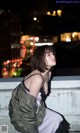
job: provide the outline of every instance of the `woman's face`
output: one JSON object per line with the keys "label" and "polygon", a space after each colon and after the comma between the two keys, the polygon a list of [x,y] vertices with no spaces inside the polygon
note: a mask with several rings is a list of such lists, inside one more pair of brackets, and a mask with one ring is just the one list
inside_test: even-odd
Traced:
{"label": "woman's face", "polygon": [[55,56],[52,52],[48,51],[45,56],[45,59],[47,67],[48,68],[50,69],[51,67],[56,65],[56,60]]}

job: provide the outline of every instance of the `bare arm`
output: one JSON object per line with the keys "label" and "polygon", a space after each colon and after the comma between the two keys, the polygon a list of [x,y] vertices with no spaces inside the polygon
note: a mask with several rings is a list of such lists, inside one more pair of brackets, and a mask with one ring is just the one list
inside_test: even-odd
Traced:
{"label": "bare arm", "polygon": [[48,81],[50,80],[51,76],[51,71],[50,71],[47,78],[46,79],[44,83],[44,88],[45,94],[48,94]]}
{"label": "bare arm", "polygon": [[51,78],[51,74],[52,74],[50,70],[49,75],[49,81]]}

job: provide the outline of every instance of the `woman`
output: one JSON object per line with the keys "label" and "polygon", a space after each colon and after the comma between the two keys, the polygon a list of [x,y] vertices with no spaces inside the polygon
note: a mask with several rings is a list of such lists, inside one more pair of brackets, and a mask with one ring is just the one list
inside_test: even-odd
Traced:
{"label": "woman", "polygon": [[[52,66],[53,68],[56,64],[55,51],[53,47],[51,46],[44,45],[37,48],[34,52],[34,53],[31,58],[31,64],[32,72],[23,79],[25,80],[23,80],[26,92],[29,96],[35,98],[35,103],[34,101],[33,105],[34,106],[36,102],[36,111],[35,113],[36,115],[35,123],[37,123],[37,126],[33,127],[33,126],[28,125],[29,129],[29,133],[67,133],[69,128],[69,124],[68,123],[64,118],[63,116],[56,112],[47,108],[45,105],[45,98],[48,94],[49,93],[48,84],[51,78],[51,74]],[[30,118],[32,113],[33,112],[30,112],[33,108],[28,111]],[[31,131],[31,127],[36,129],[32,129],[34,131]],[[28,102],[32,104],[31,100],[30,102]],[[17,130],[16,133],[19,133]],[[22,132],[24,133],[26,131]],[[32,100],[33,102],[34,100]]]}

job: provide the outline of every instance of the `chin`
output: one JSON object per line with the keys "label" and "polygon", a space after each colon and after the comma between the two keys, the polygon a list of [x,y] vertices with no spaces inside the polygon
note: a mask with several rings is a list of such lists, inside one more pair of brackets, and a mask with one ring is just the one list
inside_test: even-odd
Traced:
{"label": "chin", "polygon": [[56,63],[55,64],[56,66]]}
{"label": "chin", "polygon": [[51,66],[55,66],[56,65],[56,61],[55,63]]}

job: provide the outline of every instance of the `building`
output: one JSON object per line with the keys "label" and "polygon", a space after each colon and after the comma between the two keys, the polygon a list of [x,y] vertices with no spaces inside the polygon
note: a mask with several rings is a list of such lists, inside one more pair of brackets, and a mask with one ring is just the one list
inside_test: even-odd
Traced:
{"label": "building", "polygon": [[[19,41],[21,28],[20,25],[20,18],[17,16],[11,13],[10,10],[6,10],[8,11],[1,9],[0,12],[0,60],[13,59],[11,58],[18,58],[19,54],[18,50],[15,49],[19,49],[20,46]],[[18,52],[17,54],[13,53],[15,52],[13,51]],[[16,57],[15,56],[16,54]]]}

